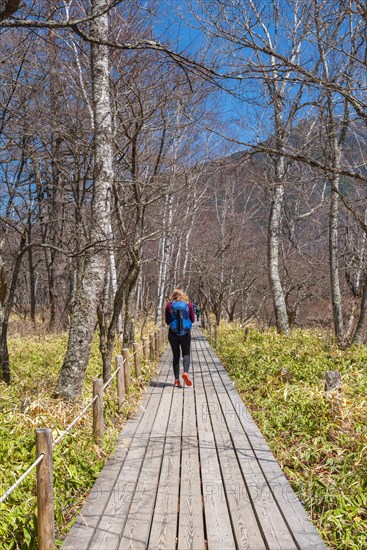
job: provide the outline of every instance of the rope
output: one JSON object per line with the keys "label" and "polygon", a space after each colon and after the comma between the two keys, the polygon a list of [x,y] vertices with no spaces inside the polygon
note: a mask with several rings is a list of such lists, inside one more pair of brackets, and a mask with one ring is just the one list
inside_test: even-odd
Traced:
{"label": "rope", "polygon": [[113,379],[117,374],[121,367],[118,367],[111,376],[108,380],[103,386],[103,390],[105,390],[106,387],[110,384]]}
{"label": "rope", "polygon": [[[0,499],[0,503],[4,502],[10,495],[22,482],[33,470],[43,459],[45,455],[42,453],[37,459],[19,479],[2,495]],[[82,417],[98,398],[97,394],[93,399],[73,421],[67,427],[53,443],[51,448],[54,448],[71,429],[80,418]]]}
{"label": "rope", "polygon": [[97,394],[93,399],[83,410],[79,415],[79,416],[75,418],[52,444],[52,448],[54,448],[61,440],[71,429],[75,424],[86,412],[93,404],[97,399],[100,396]]}
{"label": "rope", "polygon": [[27,470],[0,498],[0,503],[3,503],[11,494],[21,483],[33,470],[43,459],[45,455],[42,452],[37,459]]}

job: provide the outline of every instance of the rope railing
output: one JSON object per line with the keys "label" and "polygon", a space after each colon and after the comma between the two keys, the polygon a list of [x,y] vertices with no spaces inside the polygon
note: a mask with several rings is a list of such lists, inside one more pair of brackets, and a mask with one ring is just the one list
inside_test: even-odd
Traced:
{"label": "rope railing", "polygon": [[42,453],[33,463],[11,487],[0,497],[0,503],[3,503],[14,491],[23,481],[34,469],[44,458],[45,455]]}
{"label": "rope railing", "polygon": [[52,446],[54,449],[63,438],[72,428],[85,414],[94,403],[97,400],[98,396],[95,396],[86,406],[80,414],[70,423],[55,441],[54,440]]}
{"label": "rope railing", "polygon": [[38,544],[39,550],[46,550],[55,546],[55,541],[53,491],[53,479],[52,458],[53,450],[65,436],[93,405],[93,434],[95,442],[99,445],[103,445],[104,425],[103,402],[104,391],[116,376],[117,386],[118,412],[121,414],[131,382],[130,365],[130,359],[134,358],[135,371],[137,380],[141,379],[140,355],[142,351],[144,361],[158,359],[167,340],[167,334],[163,327],[148,338],[142,338],[142,347],[137,343],[133,343],[134,351],[130,352],[126,347],[122,351],[122,356],[117,354],[116,359],[117,367],[105,384],[101,379],[93,379],[93,398],[56,439],[52,443],[52,430],[48,428],[36,429],[36,448],[37,458],[22,475],[0,498],[0,503],[5,502],[8,498],[37,466],[37,496],[38,518]]}
{"label": "rope railing", "polygon": [[[3,503],[22,482],[34,469],[44,458],[44,454],[42,453],[27,470],[0,498],[0,503]],[[63,438],[72,428],[84,415],[87,411],[94,403],[97,400],[98,396],[95,396],[87,405],[83,410],[63,431],[57,439],[52,442],[52,448],[55,448],[58,444]]]}
{"label": "rope railing", "polygon": [[107,380],[103,386],[103,390],[104,390],[108,387],[119,371],[121,367],[118,367],[112,374],[108,380]]}

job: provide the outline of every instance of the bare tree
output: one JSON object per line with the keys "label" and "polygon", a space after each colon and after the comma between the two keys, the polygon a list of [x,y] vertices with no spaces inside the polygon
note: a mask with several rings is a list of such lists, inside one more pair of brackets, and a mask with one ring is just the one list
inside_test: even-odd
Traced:
{"label": "bare tree", "polygon": [[[109,56],[108,47],[97,43],[92,45],[92,73],[94,124],[94,175],[93,195],[91,209],[90,249],[86,255],[83,274],[75,294],[70,326],[68,346],[58,382],[57,392],[65,398],[73,398],[81,394],[84,375],[88,360],[95,327],[97,306],[104,280],[107,258],[106,250],[110,244],[108,240],[110,223],[109,219],[113,172],[112,118],[111,113],[109,79]],[[95,18],[91,24],[92,36],[99,40],[108,39],[109,19],[107,12]],[[92,8],[94,14],[99,12],[105,5],[104,0],[94,0]]]}

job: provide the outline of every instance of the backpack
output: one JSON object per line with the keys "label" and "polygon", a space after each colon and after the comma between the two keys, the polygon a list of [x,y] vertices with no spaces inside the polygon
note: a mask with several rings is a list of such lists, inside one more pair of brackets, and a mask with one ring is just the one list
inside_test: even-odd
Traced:
{"label": "backpack", "polygon": [[184,301],[173,301],[172,304],[171,315],[171,319],[170,326],[171,330],[179,336],[185,335],[192,327],[192,323],[189,317],[189,308],[188,304]]}

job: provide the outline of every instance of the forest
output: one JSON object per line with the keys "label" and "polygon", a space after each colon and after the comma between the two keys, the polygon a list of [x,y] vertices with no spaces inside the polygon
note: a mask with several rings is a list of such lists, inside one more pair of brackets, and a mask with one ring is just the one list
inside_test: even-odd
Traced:
{"label": "forest", "polygon": [[19,364],[12,337],[63,335],[63,346],[53,389],[55,398],[74,403],[81,399],[87,367],[97,347],[105,382],[111,376],[115,346],[127,348],[143,335],[146,325],[163,325],[165,301],[174,287],[182,287],[201,308],[203,327],[210,331],[228,322],[265,330],[270,328],[287,337],[300,329],[331,332],[338,350],[346,350],[366,344],[367,274],[367,95],[367,8],[363,0],[232,0],[134,1],[126,0],[0,0],[0,333],[1,391],[14,384],[13,363]]}
{"label": "forest", "polygon": [[[288,335],[293,326],[331,326],[341,346],[365,341],[366,277],[365,143],[366,139],[366,11],[362,2],[259,2],[195,2],[180,8],[166,1],[141,5],[127,2],[2,2],[1,41],[1,326],[0,355],[4,382],[11,381],[11,363],[7,343],[9,326],[27,321],[44,323],[50,331],[69,330],[69,341],[56,392],[68,399],[79,394],[96,325],[100,336],[105,378],[110,371],[111,351],[117,333],[126,345],[132,342],[137,318],[161,320],[164,300],[174,286],[182,286],[201,305],[205,322],[213,314],[218,325],[222,317],[271,326]],[[189,35],[190,24],[197,34]]]}

